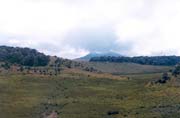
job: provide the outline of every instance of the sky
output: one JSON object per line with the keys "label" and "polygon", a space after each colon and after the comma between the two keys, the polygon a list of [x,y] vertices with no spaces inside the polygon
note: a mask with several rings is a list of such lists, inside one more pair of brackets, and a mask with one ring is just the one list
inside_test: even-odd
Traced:
{"label": "sky", "polygon": [[116,52],[122,55],[131,56],[148,55],[146,56],[163,55],[180,55],[180,0],[0,0],[0,45],[14,46],[35,48],[39,51],[49,55],[58,55],[56,56],[72,59],[77,58],[85,55],[91,52],[110,52],[108,51]]}

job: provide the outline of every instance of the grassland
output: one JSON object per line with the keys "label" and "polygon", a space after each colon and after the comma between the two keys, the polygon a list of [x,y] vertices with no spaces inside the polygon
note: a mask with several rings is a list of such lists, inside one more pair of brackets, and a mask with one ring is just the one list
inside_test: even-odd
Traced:
{"label": "grassland", "polygon": [[[178,81],[176,80],[163,85],[157,85],[147,86],[149,82],[161,78],[162,73],[140,74],[133,74],[121,76],[105,75],[101,75],[93,74],[85,72],[77,72],[72,70],[70,71],[66,71],[57,76],[41,76],[37,75],[9,74],[0,74],[0,118],[47,118],[43,116],[44,113],[49,114],[54,111],[56,112],[59,118],[179,118],[180,114],[180,87]],[[118,111],[120,114],[112,115],[106,114],[110,111]]]}
{"label": "grassland", "polygon": [[169,66],[159,66],[147,65],[143,65],[132,63],[116,63],[104,62],[98,63],[100,62],[84,62],[86,65],[91,66],[102,72],[110,73],[119,75],[126,74],[136,74],[153,73],[158,73],[165,72],[171,69],[173,67]]}

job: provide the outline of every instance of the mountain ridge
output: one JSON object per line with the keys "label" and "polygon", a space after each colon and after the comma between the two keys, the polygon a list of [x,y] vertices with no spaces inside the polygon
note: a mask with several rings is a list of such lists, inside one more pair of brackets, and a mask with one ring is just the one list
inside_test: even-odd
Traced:
{"label": "mountain ridge", "polygon": [[77,58],[74,60],[81,61],[88,61],[92,58],[95,57],[108,56],[106,57],[111,56],[116,57],[120,57],[123,55],[113,52],[92,52],[82,57],[78,58]]}

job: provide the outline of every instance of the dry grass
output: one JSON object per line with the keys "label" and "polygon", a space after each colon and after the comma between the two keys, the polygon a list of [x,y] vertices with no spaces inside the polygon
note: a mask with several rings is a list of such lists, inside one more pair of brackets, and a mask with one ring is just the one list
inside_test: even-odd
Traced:
{"label": "dry grass", "polygon": [[77,69],[67,69],[62,72],[62,73],[70,75],[79,75],[81,77],[87,77],[93,79],[106,79],[104,78],[108,79],[121,80],[125,80],[129,79],[126,77],[113,75],[109,73],[96,73],[92,72],[84,71]]}

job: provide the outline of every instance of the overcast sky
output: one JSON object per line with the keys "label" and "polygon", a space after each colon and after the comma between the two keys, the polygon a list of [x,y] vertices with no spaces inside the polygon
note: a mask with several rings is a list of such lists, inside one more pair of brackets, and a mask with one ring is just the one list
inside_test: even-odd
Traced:
{"label": "overcast sky", "polygon": [[180,55],[180,0],[0,0],[0,45],[27,47],[35,48],[36,49],[47,54],[60,56],[66,58],[76,58],[85,55],[90,52],[103,52],[112,51],[117,52],[123,55],[135,56],[140,55]]}

